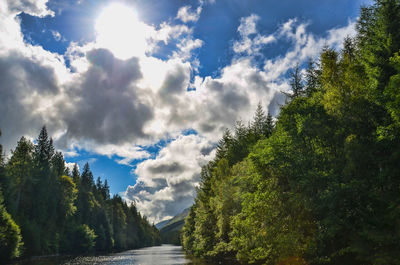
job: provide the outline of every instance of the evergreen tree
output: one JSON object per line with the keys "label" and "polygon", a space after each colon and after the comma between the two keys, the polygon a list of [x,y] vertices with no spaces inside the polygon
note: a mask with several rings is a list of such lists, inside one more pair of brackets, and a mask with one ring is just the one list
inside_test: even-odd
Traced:
{"label": "evergreen tree", "polygon": [[54,148],[52,144],[52,140],[49,139],[48,136],[47,130],[45,126],[43,126],[37,139],[37,142],[35,146],[35,157],[37,165],[39,169],[44,171],[47,173],[50,168],[50,164],[52,157],[54,153]]}
{"label": "evergreen tree", "polygon": [[80,174],[79,169],[77,164],[75,162],[72,172],[72,178],[75,184],[78,186],[80,185]]}
{"label": "evergreen tree", "polygon": [[223,159],[221,158],[226,158],[231,147],[233,142],[233,138],[229,129],[225,129],[222,138],[218,143],[216,150],[216,160]]}
{"label": "evergreen tree", "polygon": [[32,143],[24,137],[21,137],[17,144],[17,146],[14,151],[11,151],[11,157],[7,164],[6,169],[10,179],[8,195],[10,199],[10,206],[11,212],[15,215],[28,218],[32,215],[27,211],[33,206],[30,199],[33,194],[32,187],[36,182],[33,175],[34,165],[33,151],[34,147]]}
{"label": "evergreen tree", "polygon": [[313,59],[310,59],[308,62],[307,69],[306,67],[305,84],[305,95],[309,97],[318,90],[318,70],[315,65],[315,63]]}
{"label": "evergreen tree", "polygon": [[[371,7],[362,7],[360,17],[357,26],[358,33],[357,38],[360,49],[361,59],[366,69],[367,77],[371,80],[371,89],[376,89],[382,92],[388,84],[390,77],[396,73],[395,68],[390,64],[390,59],[394,54],[400,50],[400,33],[398,29],[400,28],[400,4],[398,0],[377,0]],[[381,93],[377,93],[378,103],[383,99],[380,97]]]}
{"label": "evergreen tree", "polygon": [[88,163],[87,162],[84,166],[81,176],[81,186],[83,190],[87,191],[91,191],[94,187],[95,186],[94,183],[93,175],[91,171]]}
{"label": "evergreen tree", "polygon": [[290,100],[296,99],[295,98],[303,96],[305,92],[303,81],[303,77],[300,68],[299,64],[297,63],[294,70],[289,73],[290,74],[290,78],[289,82],[291,89],[291,93],[283,92]]}

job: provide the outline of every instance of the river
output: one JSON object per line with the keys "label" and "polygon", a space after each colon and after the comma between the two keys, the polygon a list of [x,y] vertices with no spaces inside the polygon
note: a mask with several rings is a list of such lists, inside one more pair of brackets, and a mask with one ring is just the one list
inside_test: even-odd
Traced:
{"label": "river", "polygon": [[196,261],[186,258],[180,246],[166,245],[145,248],[107,255],[102,256],[82,257],[61,260],[59,259],[54,259],[36,260],[18,263],[18,265],[190,265],[210,265],[210,263],[206,263],[203,261]]}

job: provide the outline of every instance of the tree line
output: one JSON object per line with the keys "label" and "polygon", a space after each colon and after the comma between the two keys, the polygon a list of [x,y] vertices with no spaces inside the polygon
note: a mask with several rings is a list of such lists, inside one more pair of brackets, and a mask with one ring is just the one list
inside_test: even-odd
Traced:
{"label": "tree line", "polygon": [[[0,156],[0,260],[5,261],[15,258],[59,253],[72,254],[84,254],[96,252],[110,252],[161,244],[160,234],[154,225],[150,225],[146,218],[139,213],[134,205],[129,205],[118,195],[110,196],[109,186],[106,179],[103,183],[99,177],[96,182],[87,162],[81,173],[76,163],[71,173],[67,167],[62,153],[55,150],[52,139],[48,137],[47,130],[43,127],[34,145],[28,138],[22,137],[8,159]],[[0,154],[3,153],[0,144]]]}
{"label": "tree line", "polygon": [[357,25],[357,35],[353,38],[346,38],[340,52],[325,46],[317,61],[310,61],[305,71],[295,70],[291,75],[292,92],[286,94],[288,99],[273,123],[259,107],[252,123],[247,126],[238,123],[233,134],[227,130],[219,143],[215,159],[203,167],[197,197],[185,221],[183,232],[183,248],[192,255],[214,259],[221,259],[234,256],[241,263],[268,264],[400,264],[400,65],[400,2],[396,0],[376,0],[371,6],[363,7]]}

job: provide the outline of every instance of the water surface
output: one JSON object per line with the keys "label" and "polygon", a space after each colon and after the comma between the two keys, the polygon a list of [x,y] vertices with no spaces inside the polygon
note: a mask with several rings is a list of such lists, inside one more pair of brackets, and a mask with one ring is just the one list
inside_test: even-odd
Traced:
{"label": "water surface", "polygon": [[58,264],[63,265],[190,265],[209,265],[209,263],[204,263],[204,261],[194,261],[185,257],[183,250],[180,246],[166,245],[145,248],[107,255],[88,257],[80,257],[64,260],[66,259],[48,259],[36,260],[19,263],[17,265],[54,265]]}

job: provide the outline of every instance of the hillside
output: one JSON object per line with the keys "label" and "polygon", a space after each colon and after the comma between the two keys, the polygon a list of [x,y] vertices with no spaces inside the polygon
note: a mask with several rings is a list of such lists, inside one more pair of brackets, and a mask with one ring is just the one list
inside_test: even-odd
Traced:
{"label": "hillside", "polygon": [[181,243],[180,235],[185,221],[185,219],[189,212],[189,207],[182,212],[171,219],[169,220],[163,226],[164,221],[157,224],[156,227],[158,226],[161,227],[160,232],[163,244],[164,243],[166,243],[180,245]]}
{"label": "hillside", "polygon": [[341,49],[324,47],[316,61],[310,61],[304,72],[299,65],[290,75],[291,91],[285,93],[287,100],[272,126],[260,105],[252,122],[248,125],[238,122],[232,134],[228,129],[218,144],[215,158],[203,167],[195,204],[191,207],[182,232],[183,246],[187,253],[195,256],[218,260],[235,256],[240,263],[273,265],[278,264],[346,264],[359,265],[400,264],[400,166],[400,0],[379,0],[369,7],[362,7],[356,36],[346,38]]}

